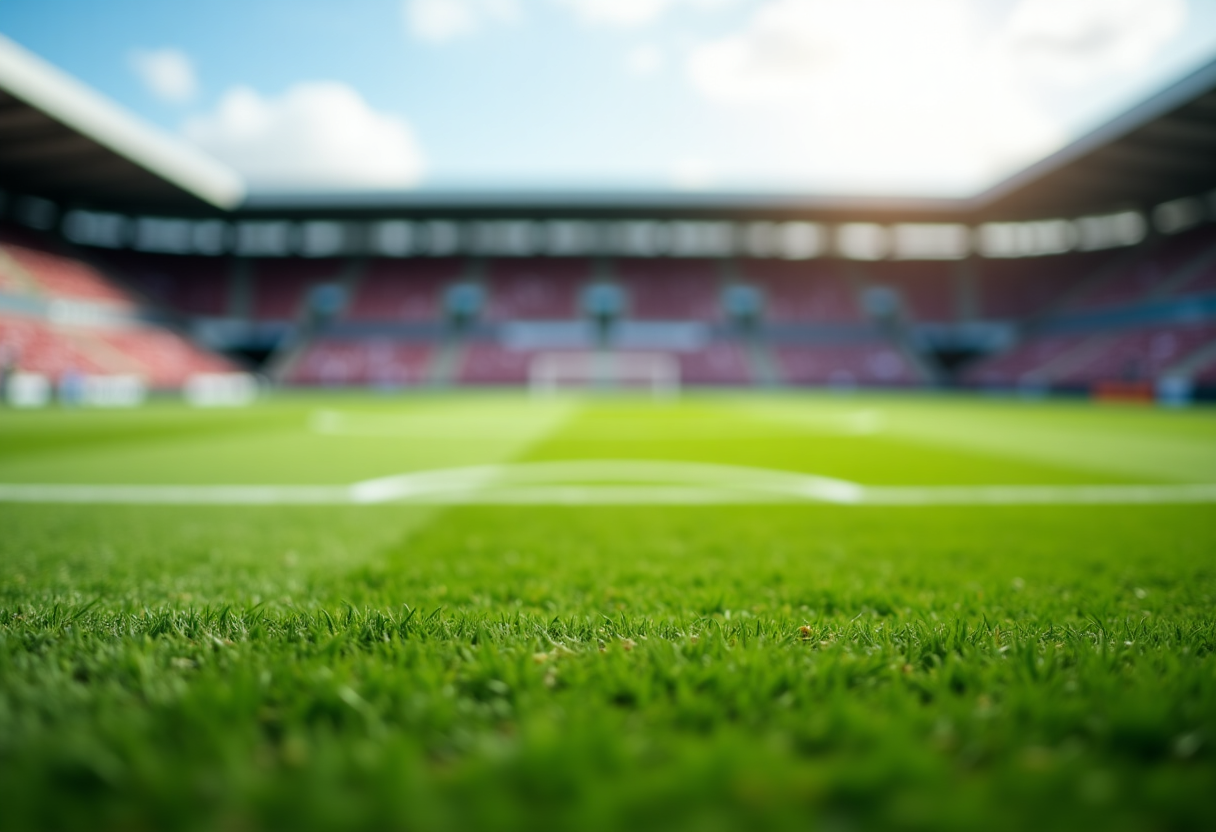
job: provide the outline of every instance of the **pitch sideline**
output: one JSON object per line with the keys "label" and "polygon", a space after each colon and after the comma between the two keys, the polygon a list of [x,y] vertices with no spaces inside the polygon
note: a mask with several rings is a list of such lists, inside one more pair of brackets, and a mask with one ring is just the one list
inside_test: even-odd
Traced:
{"label": "pitch sideline", "polygon": [[490,465],[411,472],[344,485],[190,485],[72,484],[0,484],[0,502],[66,504],[257,505],[369,505],[391,503],[510,505],[711,505],[811,502],[845,505],[907,506],[958,505],[1056,505],[1216,503],[1216,484],[1088,485],[960,485],[874,486],[798,472],[705,463],[649,461],[577,460]]}

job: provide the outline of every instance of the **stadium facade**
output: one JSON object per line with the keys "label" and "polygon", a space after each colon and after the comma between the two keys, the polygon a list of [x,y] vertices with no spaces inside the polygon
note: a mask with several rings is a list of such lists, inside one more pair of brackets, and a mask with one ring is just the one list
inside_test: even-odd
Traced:
{"label": "stadium facade", "polygon": [[1141,399],[1216,396],[1216,62],[1207,65],[1101,128],[973,199],[788,198],[762,194],[389,192],[248,194],[240,178],[217,163],[135,121],[107,100],[8,41],[0,42],[0,364],[59,383],[66,375],[138,375],[155,388],[178,389],[192,376],[249,367],[287,385],[409,387],[524,384],[542,356],[662,356],[686,384],[786,387],[922,386],[1034,391],[1067,390]]}

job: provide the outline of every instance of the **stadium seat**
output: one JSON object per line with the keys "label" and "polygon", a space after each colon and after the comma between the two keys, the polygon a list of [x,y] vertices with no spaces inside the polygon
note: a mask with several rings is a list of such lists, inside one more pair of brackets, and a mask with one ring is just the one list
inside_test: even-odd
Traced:
{"label": "stadium seat", "polygon": [[1062,300],[1068,291],[1113,259],[1111,252],[1068,254],[1028,258],[984,260],[977,265],[977,282],[978,317],[989,320],[1012,320],[1023,319],[1045,311]]}
{"label": "stadium seat", "polygon": [[711,343],[701,350],[676,354],[680,365],[681,383],[687,385],[743,385],[752,382],[751,374],[743,353],[737,345],[731,342],[719,341]]}
{"label": "stadium seat", "polygon": [[303,312],[304,302],[309,289],[318,284],[338,280],[346,263],[344,260],[285,258],[253,261],[253,317],[259,320],[296,320]]}
{"label": "stadium seat", "polygon": [[4,253],[27,275],[34,280],[40,290],[51,296],[103,304],[113,307],[131,308],[136,305],[131,296],[95,268],[79,260],[57,253],[49,247],[34,247],[28,244],[4,242],[2,246]]}
{"label": "stadium seat", "polygon": [[431,345],[396,341],[381,338],[351,339],[324,338],[311,343],[300,358],[294,364],[286,380],[290,383],[305,385],[334,386],[368,385],[389,387],[412,386],[425,382],[432,349]]}
{"label": "stadium seat", "polygon": [[869,384],[886,385],[902,385],[913,384],[919,380],[917,372],[904,356],[891,346],[883,343],[861,343],[855,344],[780,345],[774,348],[773,352],[784,380],[788,383],[799,385],[832,385],[849,386]]}
{"label": "stadium seat", "polygon": [[1104,381],[1150,381],[1159,378],[1163,372],[1201,346],[1216,338],[1216,324],[1144,328],[1118,333],[1105,344],[1102,350],[1069,368],[1054,379],[1056,383],[1065,386],[1088,385]]}
{"label": "stadium seat", "polygon": [[344,318],[353,321],[391,321],[414,322],[438,321],[442,319],[442,294],[445,286],[459,279],[463,265],[462,261],[450,258],[421,260],[374,259],[368,263],[346,308]]}
{"label": "stadium seat", "polygon": [[221,317],[231,314],[229,293],[231,262],[228,258],[152,254],[131,252],[107,252],[99,258],[106,266],[109,272],[145,299],[161,309],[186,316]]}
{"label": "stadium seat", "polygon": [[105,372],[109,369],[99,362],[77,338],[39,319],[10,316],[0,316],[0,351],[5,352],[20,370],[40,373],[56,379],[68,372],[95,373]]}
{"label": "stadium seat", "polygon": [[959,317],[958,283],[956,278],[957,262],[912,262],[876,262],[866,267],[866,279],[869,284],[888,287],[896,292],[900,298],[905,316],[914,321],[925,322],[947,322],[955,320]]}
{"label": "stadium seat", "polygon": [[579,317],[578,296],[580,288],[591,278],[591,263],[582,259],[513,259],[493,261],[488,267],[486,278],[488,293],[485,317],[492,321],[523,320],[559,320]]}
{"label": "stadium seat", "polygon": [[740,263],[740,271],[746,282],[757,287],[761,291],[764,301],[764,319],[776,323],[793,322],[852,323],[864,320],[856,289],[840,272],[838,265],[815,262],[792,262],[751,260]]}
{"label": "stadium seat", "polygon": [[721,319],[719,274],[713,261],[698,260],[623,259],[616,262],[614,281],[624,289],[627,298],[626,317],[641,320],[670,320],[715,321]]}

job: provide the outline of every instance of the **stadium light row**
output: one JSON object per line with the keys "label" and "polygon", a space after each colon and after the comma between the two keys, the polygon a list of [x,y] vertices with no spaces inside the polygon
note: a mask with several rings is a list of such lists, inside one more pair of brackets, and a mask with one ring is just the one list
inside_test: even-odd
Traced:
{"label": "stadium light row", "polygon": [[[856,260],[958,260],[974,255],[990,258],[1031,257],[1136,245],[1148,234],[1150,221],[1159,233],[1176,234],[1216,217],[1216,193],[1159,204],[1147,217],[1137,210],[1067,219],[985,223],[974,227],[959,223],[894,223],[747,222],[684,220],[407,220],[202,220],[137,216],[71,209],[63,218],[61,228],[65,238],[82,245],[173,254],[284,257],[384,256],[392,257],[495,256],[745,257],[802,260],[833,256]],[[45,200],[19,199],[10,214],[30,226],[51,228],[57,223],[57,208]]]}

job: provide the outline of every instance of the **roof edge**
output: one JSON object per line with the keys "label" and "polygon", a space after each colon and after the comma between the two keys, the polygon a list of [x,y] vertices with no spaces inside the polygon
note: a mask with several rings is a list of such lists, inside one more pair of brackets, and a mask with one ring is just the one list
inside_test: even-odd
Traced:
{"label": "roof edge", "polygon": [[76,79],[0,34],[0,88],[103,145],[118,154],[215,207],[227,210],[237,207],[245,200],[246,188],[243,179],[230,168],[135,117]]}
{"label": "roof edge", "polygon": [[1114,118],[1105,122],[1046,157],[1024,168],[968,200],[974,210],[981,210],[1081,158],[1184,105],[1216,86],[1216,59],[1213,59]]}

